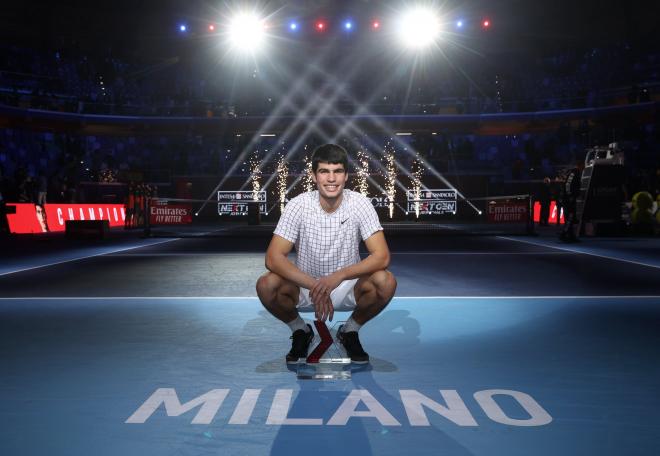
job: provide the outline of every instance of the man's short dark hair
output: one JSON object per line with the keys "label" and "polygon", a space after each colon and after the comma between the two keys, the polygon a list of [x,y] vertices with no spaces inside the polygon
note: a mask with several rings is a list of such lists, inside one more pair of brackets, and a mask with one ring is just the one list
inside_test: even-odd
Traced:
{"label": "man's short dark hair", "polygon": [[313,153],[311,159],[313,172],[316,173],[318,166],[321,162],[332,164],[342,164],[345,171],[348,171],[348,155],[346,150],[341,146],[334,144],[325,144],[316,148]]}

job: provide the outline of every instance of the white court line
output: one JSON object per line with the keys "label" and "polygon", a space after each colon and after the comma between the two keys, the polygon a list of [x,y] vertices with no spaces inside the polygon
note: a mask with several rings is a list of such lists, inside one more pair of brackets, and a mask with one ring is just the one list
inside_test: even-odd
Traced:
{"label": "white court line", "polygon": [[[441,255],[445,256],[450,255],[568,255],[570,252],[486,252],[417,252],[413,251],[395,252],[390,251],[390,255]],[[197,256],[201,257],[206,256],[238,256],[255,255],[264,256],[264,252],[223,252],[211,253],[205,252],[193,253],[173,252],[171,253],[139,253],[117,254],[109,254],[109,256],[127,257],[128,256],[161,256],[165,257],[170,256]],[[367,252],[360,253],[367,256]]]}
{"label": "white court line", "polygon": [[467,255],[465,256],[472,255],[562,255],[570,253],[568,252],[501,252],[392,252],[391,250],[390,254],[393,255]]}
{"label": "white court line", "polygon": [[424,300],[439,299],[443,300],[460,299],[484,299],[488,300],[507,299],[660,299],[660,295],[573,295],[560,295],[562,296],[552,295],[544,296],[543,294],[538,296],[417,296],[395,297],[392,299],[411,300]]}
{"label": "white court line", "polygon": [[119,249],[102,253],[72,258],[60,261],[29,267],[6,272],[0,273],[0,277],[3,276],[17,273],[51,266],[95,257],[105,255],[109,255],[123,251],[141,248],[173,241],[179,239],[168,239],[166,240],[160,241],[148,244],[137,246],[133,246]]}
{"label": "white court line", "polygon": [[502,236],[497,236],[500,238],[513,241],[539,246],[560,250],[573,253],[588,255],[622,262],[649,267],[657,269],[660,269],[659,265],[650,264],[611,256],[604,255],[578,250],[571,249],[566,247],[561,247],[550,245],[519,239]]}
{"label": "white court line", "polygon": [[253,255],[257,254],[262,257],[265,256],[265,252],[224,252],[210,253],[206,252],[192,253],[177,252],[165,253],[160,253],[156,252],[152,253],[129,253],[125,254],[124,253],[111,253],[107,256],[120,257],[163,257],[174,256],[172,257],[180,256],[184,257],[191,256],[197,256],[201,257],[206,256],[240,256]]}
{"label": "white court line", "polygon": [[[495,300],[510,299],[514,300],[533,299],[553,299],[557,300],[566,299],[660,299],[660,295],[562,295],[560,296],[554,295],[548,296],[395,296],[393,300],[474,300],[478,299],[487,300]],[[115,296],[105,297],[93,296],[83,297],[79,296],[67,297],[61,296],[59,297],[0,297],[0,301],[25,300],[169,300],[258,300],[257,296],[205,296],[201,297],[183,296],[165,296],[161,297],[151,296]]]}

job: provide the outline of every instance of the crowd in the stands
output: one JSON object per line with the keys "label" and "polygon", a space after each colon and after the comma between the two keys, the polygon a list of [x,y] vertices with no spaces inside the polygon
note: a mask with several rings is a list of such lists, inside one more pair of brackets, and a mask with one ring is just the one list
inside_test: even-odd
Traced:
{"label": "crowd in the stands", "polygon": [[[0,46],[0,103],[12,106],[86,114],[165,116],[262,116],[270,114],[286,95],[267,81],[270,76],[265,69],[240,82],[260,88],[236,95],[234,83],[205,69],[173,59],[159,62],[127,62],[109,53],[94,56],[68,51],[36,51],[6,44]],[[660,52],[640,51],[623,44],[584,50],[571,49],[557,55],[478,58],[460,60],[460,69],[439,67],[432,77],[418,78],[409,88],[405,77],[384,87],[366,105],[367,111],[382,114],[471,114],[569,109],[648,101],[657,95],[660,81]],[[351,82],[335,103],[337,112],[350,113],[365,107],[363,103],[354,103],[352,95],[373,91],[372,74],[368,72]]]}
{"label": "crowd in the stands", "polygon": [[[476,60],[465,64],[464,72],[449,70],[417,87],[392,86],[379,89],[386,94],[371,101],[365,112],[388,114],[457,114],[519,112],[596,107],[643,102],[658,99],[660,53],[639,52],[624,44],[581,51],[571,49],[557,55],[506,60],[478,70]],[[176,61],[160,65],[124,61],[110,54],[92,57],[63,51],[39,52],[4,44],[0,46],[0,105],[86,114],[93,113],[113,115],[230,117],[250,115],[267,115],[281,103],[282,92],[260,100],[256,98],[268,93],[260,91],[232,100],[232,86],[191,73],[189,65],[178,66]],[[4,200],[31,201],[46,190],[50,200],[71,201],[81,197],[75,193],[81,182],[107,182],[139,179],[150,182],[170,182],[173,175],[219,174],[250,174],[249,157],[241,155],[250,139],[227,135],[199,136],[192,135],[86,136],[61,132],[31,131],[19,128],[1,128],[0,133],[0,171],[2,175],[2,193]],[[416,150],[440,172],[456,175],[478,172],[492,175],[494,180],[537,180],[556,176],[584,155],[585,147],[617,141],[624,142],[634,189],[653,185],[658,159],[658,125],[652,121],[631,131],[609,127],[603,130],[586,122],[561,125],[556,131],[496,136],[445,133],[416,135],[407,138],[373,135],[369,138],[346,139],[349,151],[365,146],[373,156],[374,171],[388,141],[402,163],[410,167],[412,156],[407,151]],[[303,158],[314,146],[311,139],[289,154],[292,141],[283,144],[281,138],[264,138],[249,150],[262,158],[272,152],[272,157],[288,154],[291,172],[301,172],[304,167]],[[334,113],[350,113],[359,108],[343,95],[337,100]],[[357,81],[352,90],[366,91],[365,81]],[[275,157],[263,165],[265,172],[275,168]]]}

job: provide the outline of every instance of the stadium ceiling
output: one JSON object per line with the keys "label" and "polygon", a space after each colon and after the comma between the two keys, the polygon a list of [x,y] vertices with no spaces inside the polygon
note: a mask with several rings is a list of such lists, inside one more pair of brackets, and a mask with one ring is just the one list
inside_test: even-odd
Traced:
{"label": "stadium ceiling", "polygon": [[[386,17],[403,5],[422,5],[436,7],[448,13],[454,26],[461,20],[466,28],[469,22],[489,18],[495,28],[516,38],[511,43],[543,40],[547,42],[616,40],[658,36],[660,32],[653,14],[656,2],[649,0],[626,2],[615,0],[580,2],[568,0],[539,0],[524,2],[517,0],[503,0],[496,2],[485,0],[440,0],[412,1],[322,0],[311,2],[303,0],[250,2],[265,5],[268,15],[277,14],[285,25],[292,20],[307,19],[311,21],[324,16],[338,24],[348,16],[354,16],[356,29],[362,28],[374,17]],[[26,0],[19,2],[5,2],[0,20],[0,36],[13,42],[20,38],[38,43],[57,42],[47,40],[66,37],[98,43],[107,43],[116,40],[134,44],[139,39],[153,41],[164,40],[168,32],[174,35],[180,34],[180,23],[185,22],[188,33],[219,32],[219,21],[227,12],[228,7],[246,2],[231,1],[221,2],[207,0],[191,2],[175,0],[124,0],[106,1],[64,0],[55,2],[47,0]],[[208,30],[211,24],[215,30]]]}

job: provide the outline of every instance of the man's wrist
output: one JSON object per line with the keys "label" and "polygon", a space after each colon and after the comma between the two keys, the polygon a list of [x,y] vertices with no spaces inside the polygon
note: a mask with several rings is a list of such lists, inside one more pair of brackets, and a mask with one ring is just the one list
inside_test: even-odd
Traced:
{"label": "man's wrist", "polygon": [[304,287],[301,288],[306,288],[309,290],[311,290],[313,288],[317,281],[317,279],[310,277],[306,284],[302,286]]}
{"label": "man's wrist", "polygon": [[337,274],[340,280],[340,281],[344,282],[343,281],[347,280],[347,275],[346,271],[342,269],[337,271]]}

